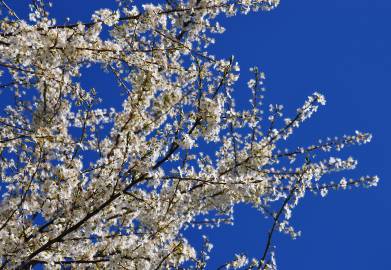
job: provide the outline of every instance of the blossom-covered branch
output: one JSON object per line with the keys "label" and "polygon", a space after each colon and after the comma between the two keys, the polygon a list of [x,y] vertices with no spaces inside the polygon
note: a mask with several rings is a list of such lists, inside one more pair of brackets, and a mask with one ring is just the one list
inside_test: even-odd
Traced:
{"label": "blossom-covered branch", "polygon": [[[253,78],[248,83],[251,100],[246,109],[237,109],[234,97],[235,83],[239,78],[239,65],[234,58],[220,59],[209,53],[208,47],[224,29],[219,23],[220,15],[232,16],[241,13],[271,10],[278,5],[279,0],[202,0],[176,1],[138,6],[130,1],[118,1],[118,9],[98,9],[87,22],[59,23],[50,14],[51,4],[43,0],[31,1],[29,18],[23,18],[5,1],[1,1],[3,11],[0,23],[0,90],[1,107],[0,116],[0,177],[2,198],[0,202],[0,269],[26,269],[39,265],[49,269],[60,269],[65,266],[87,269],[133,269],[206,268],[212,244],[205,236],[202,249],[197,251],[181,232],[194,226],[201,228],[232,224],[234,206],[240,203],[250,204],[274,220],[265,249],[259,258],[248,259],[244,254],[236,254],[233,260],[222,263],[223,268],[248,268],[273,269],[275,264],[272,235],[277,230],[295,237],[299,235],[289,223],[293,209],[306,194],[320,192],[324,197],[329,189],[345,189],[352,186],[376,186],[378,178],[369,176],[349,181],[344,178],[337,183],[324,181],[322,176],[338,171],[355,169],[357,162],[352,158],[343,159],[336,157],[319,158],[318,152],[325,155],[334,150],[340,151],[347,145],[360,145],[370,141],[372,135],[360,132],[293,150],[279,149],[279,142],[285,140],[325,103],[325,98],[317,92],[310,96],[291,118],[283,118],[283,105],[271,105],[268,112],[264,112],[263,96],[265,75],[257,68],[251,68]],[[112,87],[104,90],[122,101],[121,105],[112,108],[104,106],[101,92],[83,87],[83,72],[93,65],[114,76]]]}

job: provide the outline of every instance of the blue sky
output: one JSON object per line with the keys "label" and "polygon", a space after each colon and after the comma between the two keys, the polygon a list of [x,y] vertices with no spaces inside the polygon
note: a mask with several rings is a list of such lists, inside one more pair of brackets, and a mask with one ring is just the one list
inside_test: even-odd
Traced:
{"label": "blue sky", "polygon": [[[335,192],[324,198],[308,195],[294,213],[294,223],[304,234],[294,242],[282,234],[277,237],[277,258],[280,269],[391,269],[391,263],[388,259],[389,251],[391,220],[389,216],[391,205],[389,198],[390,192],[389,171],[391,143],[389,139],[390,119],[391,53],[391,37],[388,30],[391,25],[391,2],[371,0],[319,1],[299,0],[295,1],[281,1],[281,5],[272,12],[232,18],[225,23],[227,31],[220,39],[215,49],[222,55],[234,54],[244,70],[253,65],[259,65],[266,73],[268,91],[266,101],[285,104],[288,111],[301,104],[304,97],[317,89],[326,95],[328,103],[289,140],[292,145],[315,142],[315,138],[350,133],[356,129],[373,132],[374,138],[371,144],[347,149],[342,155],[351,154],[359,159],[359,165],[356,171],[347,175],[379,174],[381,182],[378,188],[370,190],[359,189],[348,192]],[[262,248],[264,236],[264,220],[256,218],[256,213],[249,210],[237,214],[238,227],[225,230],[230,235],[236,235],[231,246],[247,246],[252,249]],[[224,254],[225,246],[215,248],[215,253]]]}
{"label": "blue sky", "polygon": [[[342,152],[342,156],[352,155],[360,160],[356,171],[346,174],[354,176],[379,174],[381,181],[377,189],[355,189],[351,191],[332,192],[325,198],[308,194],[294,213],[293,224],[302,232],[302,236],[294,241],[284,235],[276,235],[278,269],[323,270],[329,269],[382,270],[391,269],[391,263],[388,259],[391,240],[391,204],[389,200],[391,190],[389,169],[391,148],[390,131],[391,101],[391,0],[336,0],[322,1],[298,0],[294,1],[282,0],[280,6],[272,12],[253,14],[226,19],[222,23],[227,29],[226,33],[217,37],[217,42],[211,49],[217,56],[226,58],[234,54],[242,69],[242,79],[237,86],[239,102],[246,102],[245,95],[241,95],[239,91],[246,91],[245,82],[249,77],[248,68],[257,64],[266,74],[266,103],[280,103],[286,105],[288,114],[301,104],[308,95],[315,91],[326,94],[327,106],[323,108],[291,137],[288,146],[314,144],[318,138],[353,133],[356,129],[374,133],[373,143],[360,147],[352,147]],[[254,256],[260,256],[263,250],[267,231],[270,226],[270,220],[266,220],[256,211],[244,206],[238,206],[236,213],[236,226],[224,226],[209,235],[215,246],[209,268],[214,269],[241,249]],[[72,21],[89,18],[92,10],[100,6],[111,6],[114,1],[91,1],[59,0],[54,2],[54,13],[61,18],[70,17]],[[92,72],[88,72],[87,80],[98,86],[98,91],[111,86],[110,82]],[[194,230],[190,238],[196,238],[202,233]],[[336,180],[342,175],[335,175]]]}

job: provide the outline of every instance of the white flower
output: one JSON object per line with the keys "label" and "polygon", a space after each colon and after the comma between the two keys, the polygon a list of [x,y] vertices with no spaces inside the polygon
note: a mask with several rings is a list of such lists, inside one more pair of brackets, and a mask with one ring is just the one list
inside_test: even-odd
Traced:
{"label": "white flower", "polygon": [[339,185],[342,189],[346,189],[347,185],[347,182],[345,178],[342,178],[340,181]]}
{"label": "white flower", "polygon": [[192,149],[193,145],[194,145],[194,141],[192,137],[190,135],[186,134],[184,136],[183,134],[182,140],[180,144],[183,147],[181,148],[188,149]]}
{"label": "white flower", "polygon": [[99,9],[101,10],[97,10],[92,16],[93,21],[98,22],[102,22],[107,25],[110,26],[112,26],[118,22],[118,20],[120,17],[119,11],[113,11],[109,9]]}
{"label": "white flower", "polygon": [[235,254],[235,258],[231,263],[227,265],[227,269],[230,268],[230,267],[234,269],[238,269],[244,267],[247,263],[248,265],[248,260],[246,256],[241,254]]}
{"label": "white flower", "polygon": [[323,197],[327,196],[328,192],[328,190],[325,186],[324,188],[321,188],[320,191],[320,195]]}
{"label": "white flower", "polygon": [[247,84],[249,88],[254,88],[256,84],[256,81],[254,79],[250,79]]}

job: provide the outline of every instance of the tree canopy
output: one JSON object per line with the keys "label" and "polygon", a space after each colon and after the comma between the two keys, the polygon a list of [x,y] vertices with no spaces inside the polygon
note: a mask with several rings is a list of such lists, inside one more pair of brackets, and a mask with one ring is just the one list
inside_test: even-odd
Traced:
{"label": "tree canopy", "polygon": [[[326,196],[329,189],[346,189],[354,186],[375,187],[379,178],[372,176],[328,182],[321,181],[323,175],[339,171],[354,169],[357,163],[352,157],[342,159],[332,155],[350,145],[360,145],[371,141],[370,133],[358,132],[290,150],[279,147],[279,142],[288,139],[295,129],[326,103],[324,96],[317,92],[307,98],[294,116],[283,116],[283,105],[263,105],[265,74],[255,66],[250,71],[253,77],[247,84],[252,100],[240,110],[234,100],[235,83],[239,77],[239,65],[234,58],[219,59],[209,52],[209,47],[225,29],[218,23],[222,17],[270,10],[278,6],[279,0],[190,0],[138,5],[129,1],[118,1],[118,9],[101,9],[94,12],[89,22],[58,22],[50,14],[50,2],[32,1],[28,18],[21,18],[4,0],[0,24],[0,39],[1,95],[13,97],[0,110],[0,178],[2,190],[0,205],[0,269],[26,269],[39,265],[52,269],[70,266],[76,269],[161,269],[178,268],[205,269],[212,245],[205,236],[203,248],[197,251],[182,233],[191,226],[216,228],[221,224],[233,224],[233,206],[242,203],[250,204],[273,221],[264,248],[256,259],[240,254],[221,266],[226,268],[275,269],[276,264],[271,246],[275,230],[286,233],[295,238],[300,234],[289,222],[294,207],[309,192]],[[98,92],[93,88],[85,89],[80,82],[84,71],[96,65],[114,76],[116,85],[106,90],[122,99],[120,107],[104,107]]]}

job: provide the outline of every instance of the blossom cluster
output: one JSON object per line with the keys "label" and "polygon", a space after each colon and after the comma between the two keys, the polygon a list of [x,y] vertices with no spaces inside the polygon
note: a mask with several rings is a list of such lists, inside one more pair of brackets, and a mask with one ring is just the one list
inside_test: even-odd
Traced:
{"label": "blossom cluster", "polygon": [[[330,189],[347,189],[354,186],[375,187],[379,178],[369,176],[354,180],[343,179],[338,183],[322,181],[323,176],[333,172],[355,169],[357,162],[354,158],[321,157],[320,153],[327,154],[332,151],[341,151],[345,146],[364,144],[370,141],[372,135],[359,132],[291,150],[280,149],[279,142],[285,140],[325,103],[324,96],[315,91],[291,118],[283,118],[283,105],[271,105],[268,112],[263,111],[264,75],[258,68],[251,68],[253,78],[247,83],[252,96],[248,108],[237,109],[233,93],[240,69],[234,58],[220,59],[209,53],[208,47],[224,29],[219,23],[220,15],[232,16],[238,14],[273,9],[280,0],[191,0],[139,5],[126,1],[118,1],[118,10],[101,9],[91,14],[91,21],[60,24],[49,14],[50,5],[41,0],[30,6],[31,14],[24,20],[5,3],[0,23],[0,87],[7,91],[0,92],[0,99],[11,93],[12,101],[2,107],[0,113],[0,183],[2,197],[0,201],[0,269],[29,269],[40,264],[47,269],[163,269],[186,267],[202,269],[206,267],[213,246],[205,236],[202,250],[197,250],[182,233],[184,229],[212,227],[233,223],[234,206],[240,203],[250,204],[272,219],[272,228],[262,257],[249,259],[242,253],[222,266],[229,268],[246,268],[276,269],[274,250],[271,246],[273,232],[280,231],[295,238],[300,235],[289,222],[294,208],[307,193],[319,193],[324,197]],[[122,100],[121,106],[110,108],[104,106],[98,90],[83,87],[82,72],[97,65],[115,79],[110,94]]]}

